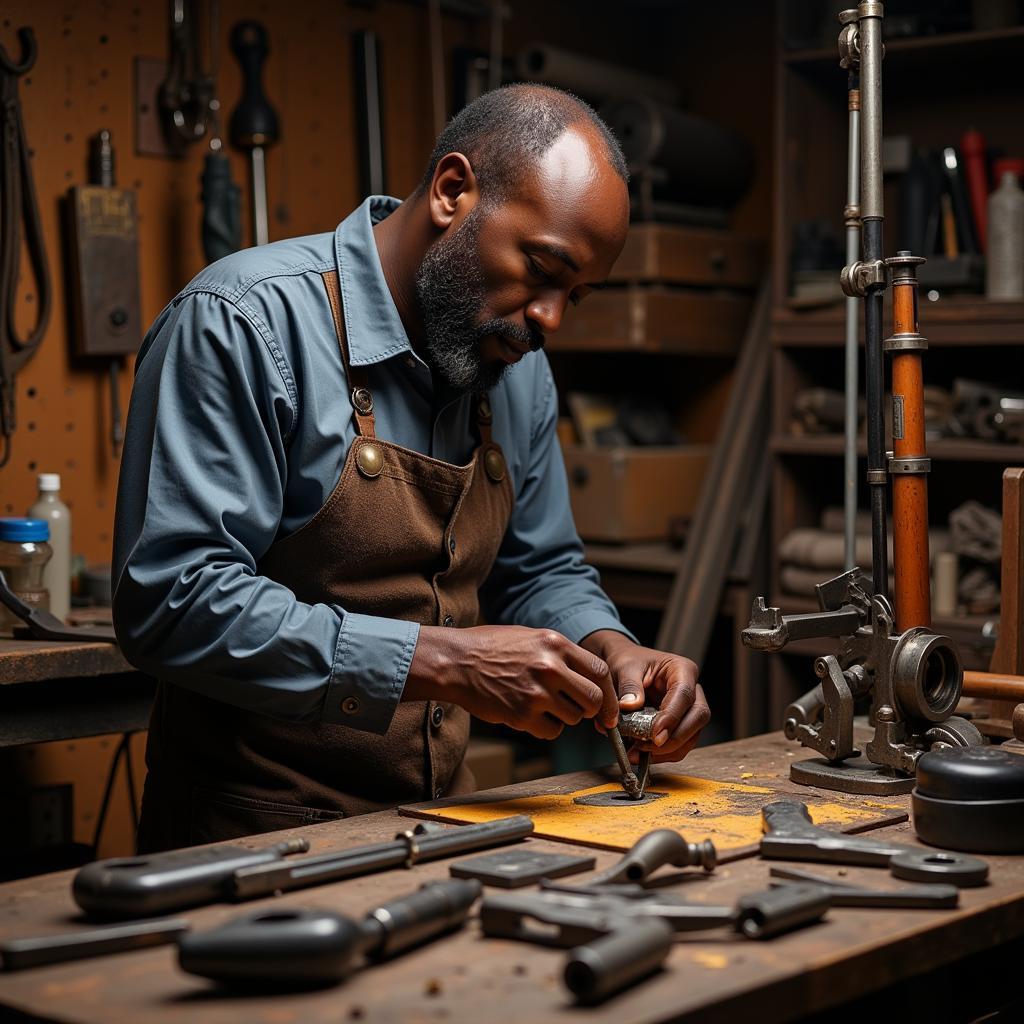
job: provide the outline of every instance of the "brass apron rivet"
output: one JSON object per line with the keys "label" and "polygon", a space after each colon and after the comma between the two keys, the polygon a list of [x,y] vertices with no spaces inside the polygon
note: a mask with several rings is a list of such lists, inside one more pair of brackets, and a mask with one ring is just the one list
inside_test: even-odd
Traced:
{"label": "brass apron rivet", "polygon": [[382,472],[384,461],[381,448],[374,444],[366,444],[359,448],[356,455],[357,466],[360,473],[368,478],[375,478]]}
{"label": "brass apron rivet", "polygon": [[494,449],[489,449],[484,456],[484,464],[487,475],[492,481],[496,483],[501,481],[505,475],[505,462],[501,453]]}
{"label": "brass apron rivet", "polygon": [[373,412],[373,400],[371,392],[366,388],[355,388],[352,393],[351,400],[354,407],[360,414],[367,415]]}

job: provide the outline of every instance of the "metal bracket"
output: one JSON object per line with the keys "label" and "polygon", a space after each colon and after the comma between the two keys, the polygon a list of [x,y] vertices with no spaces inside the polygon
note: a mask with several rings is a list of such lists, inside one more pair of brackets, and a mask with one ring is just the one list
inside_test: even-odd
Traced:
{"label": "metal bracket", "polygon": [[840,275],[840,283],[844,294],[850,297],[864,297],[870,290],[883,289],[887,286],[888,280],[887,268],[884,261],[879,259],[871,261],[857,261],[843,268]]}
{"label": "metal bracket", "polygon": [[888,472],[892,474],[921,475],[929,473],[931,469],[931,459],[927,457],[913,457],[899,458],[891,457],[888,462]]}

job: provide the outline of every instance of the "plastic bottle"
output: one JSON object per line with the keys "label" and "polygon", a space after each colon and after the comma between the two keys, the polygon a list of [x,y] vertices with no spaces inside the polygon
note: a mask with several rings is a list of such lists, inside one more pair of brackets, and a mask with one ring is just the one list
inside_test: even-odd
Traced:
{"label": "plastic bottle", "polygon": [[1023,161],[996,161],[995,170],[999,185],[988,199],[988,241],[986,287],[986,297],[993,300],[1016,301],[1024,299],[1024,193],[1019,186]]}
{"label": "plastic bottle", "polygon": [[44,584],[50,595],[50,611],[60,619],[65,620],[70,609],[71,535],[71,514],[67,506],[61,501],[59,492],[61,483],[59,474],[42,473],[38,477],[39,496],[26,514],[31,518],[46,520],[49,524],[50,544],[53,554],[44,571]]}

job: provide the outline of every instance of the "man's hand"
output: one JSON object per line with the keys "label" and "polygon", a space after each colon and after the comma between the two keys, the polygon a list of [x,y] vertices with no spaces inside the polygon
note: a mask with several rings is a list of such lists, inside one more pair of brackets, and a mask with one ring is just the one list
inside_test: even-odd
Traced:
{"label": "man's hand", "polygon": [[573,725],[599,714],[609,727],[618,717],[609,667],[599,656],[575,644],[556,631],[515,626],[484,626],[460,629],[422,626],[402,699],[455,702],[483,721],[508,725],[542,739],[556,739],[566,724]]}
{"label": "man's hand", "polygon": [[710,719],[710,711],[698,679],[698,666],[690,659],[642,647],[617,631],[603,630],[590,634],[580,645],[604,660],[608,665],[619,696],[619,709],[624,712],[637,710],[647,705],[659,707],[660,711],[654,721],[653,741],[635,743],[630,755],[635,764],[641,750],[652,752],[654,762],[679,761],[698,743],[701,731]]}

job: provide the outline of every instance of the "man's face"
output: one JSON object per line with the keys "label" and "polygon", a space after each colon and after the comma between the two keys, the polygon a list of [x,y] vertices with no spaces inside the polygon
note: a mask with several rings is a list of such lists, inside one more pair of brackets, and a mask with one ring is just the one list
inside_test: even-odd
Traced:
{"label": "man's face", "polygon": [[530,350],[537,351],[560,325],[569,303],[578,303],[594,288],[602,285],[622,247],[628,225],[628,189],[608,163],[597,135],[581,127],[567,130],[538,162],[525,169],[523,185],[511,196],[497,203],[466,202],[466,210],[426,253],[416,277],[416,289],[422,313],[428,361],[449,385],[461,391],[485,391],[495,386],[507,370]]}

